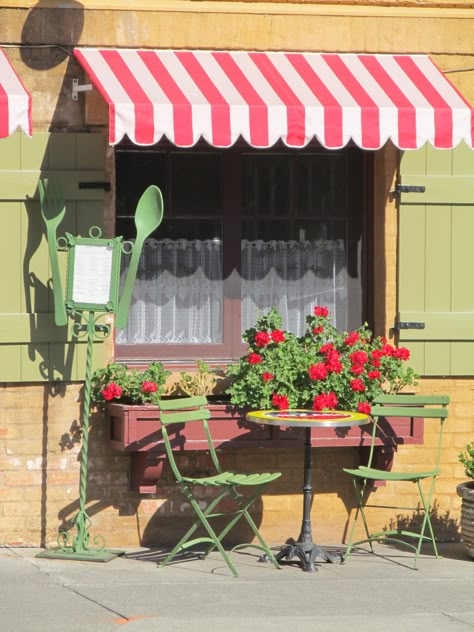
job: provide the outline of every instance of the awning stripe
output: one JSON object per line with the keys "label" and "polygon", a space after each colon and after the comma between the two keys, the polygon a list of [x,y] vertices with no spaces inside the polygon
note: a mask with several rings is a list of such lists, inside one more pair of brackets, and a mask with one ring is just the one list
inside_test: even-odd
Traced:
{"label": "awning stripe", "polygon": [[209,77],[195,55],[189,51],[180,51],[175,54],[208,102],[209,102],[211,111],[212,145],[219,146],[226,146],[230,145],[230,107],[216,86]]}
{"label": "awning stripe", "polygon": [[394,104],[396,109],[397,121],[396,125],[399,131],[400,144],[407,148],[416,148],[416,113],[415,108],[390,75],[388,71],[375,56],[360,56],[360,61],[385,93],[390,101]]}
{"label": "awning stripe", "polygon": [[[141,51],[139,56],[150,72],[156,84],[163,92],[168,103],[173,111],[170,121],[173,128],[174,137],[177,145],[182,146],[189,146],[194,144],[193,136],[192,117],[192,106],[190,102],[174,79],[169,70],[157,56],[151,51]],[[161,136],[155,133],[153,137],[154,142],[160,141]],[[161,101],[157,99],[155,103],[157,106],[165,104],[164,100]],[[163,120],[167,120],[166,116]]]}
{"label": "awning stripe", "polygon": [[449,148],[451,144],[452,140],[453,131],[451,109],[448,103],[437,90],[434,84],[427,77],[425,73],[430,71],[427,67],[423,73],[414,63],[412,59],[401,56],[396,56],[395,59],[405,73],[421,91],[433,109],[434,113],[434,145],[441,148]]}
{"label": "awning stripe", "polygon": [[247,127],[242,126],[242,135],[252,146],[259,147],[268,147],[269,143],[268,134],[268,109],[266,104],[242,70],[237,64],[233,57],[230,53],[222,52],[224,53],[212,53],[213,57],[228,77],[246,104],[246,109],[249,120]]}
{"label": "awning stripe", "polygon": [[3,51],[0,49],[0,138],[5,138],[14,132],[19,128],[30,137],[32,133],[31,106],[31,96],[26,90],[10,62]]}
{"label": "awning stripe", "polygon": [[343,127],[342,106],[310,64],[307,58],[301,54],[289,55],[288,59],[297,72],[306,83],[312,92],[318,104],[312,109],[323,113],[323,119],[321,123],[315,125],[315,129],[320,126],[324,128],[324,138],[322,141],[325,146],[329,148],[335,148],[343,146],[342,131]]}
{"label": "awning stripe", "polygon": [[364,149],[378,149],[390,139],[400,149],[415,149],[428,142],[438,148],[452,148],[464,140],[472,148],[474,144],[474,110],[427,55],[386,55],[225,51],[98,49],[74,49],[75,55],[109,105],[110,143],[115,145],[126,136],[137,145],[153,145],[164,136],[177,146],[186,147],[194,145],[202,138],[215,147],[230,147],[241,137],[253,147],[270,147],[280,140],[290,147],[304,147],[314,138],[327,148],[341,148],[351,141]]}
{"label": "awning stripe", "polygon": [[[351,71],[348,63],[344,63],[340,56],[328,55],[323,55],[324,60],[346,88],[357,103],[360,109],[361,123],[361,137],[358,144],[367,149],[375,149],[381,147],[380,136],[380,125],[379,108],[376,102],[365,89],[360,77],[357,79]],[[355,61],[351,57],[349,61]]]}
{"label": "awning stripe", "polygon": [[287,144],[291,146],[297,147],[305,145],[305,108],[303,103],[293,91],[285,79],[285,75],[278,72],[277,65],[279,60],[281,60],[281,56],[277,54],[276,59],[271,59],[272,54],[258,53],[250,53],[249,56],[281,101],[286,107],[287,124],[286,137]]}

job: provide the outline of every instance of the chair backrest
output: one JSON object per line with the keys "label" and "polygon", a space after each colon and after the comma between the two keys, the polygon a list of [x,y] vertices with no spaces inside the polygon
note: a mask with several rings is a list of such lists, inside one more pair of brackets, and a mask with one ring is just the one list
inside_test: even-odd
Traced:
{"label": "chair backrest", "polygon": [[167,427],[176,424],[185,424],[193,422],[202,424],[209,450],[214,466],[218,472],[222,472],[207,421],[210,417],[210,412],[208,408],[208,402],[206,396],[196,396],[191,397],[172,399],[165,399],[159,400],[158,405],[160,412],[160,421],[163,438],[168,459],[173,472],[178,481],[182,480],[182,476],[175,460],[170,438]]}
{"label": "chair backrest", "polygon": [[371,466],[374,450],[379,419],[386,417],[403,417],[414,418],[435,419],[439,420],[439,431],[435,465],[435,469],[438,470],[442,445],[444,422],[448,415],[448,405],[450,401],[449,396],[443,395],[420,395],[394,394],[392,395],[381,395],[373,402],[371,413],[374,423],[372,433],[372,438],[368,462],[368,466]]}

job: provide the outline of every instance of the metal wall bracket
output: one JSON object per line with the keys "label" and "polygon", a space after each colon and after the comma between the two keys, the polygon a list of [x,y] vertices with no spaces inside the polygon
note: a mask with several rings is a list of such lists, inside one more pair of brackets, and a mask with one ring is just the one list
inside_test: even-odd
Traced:
{"label": "metal wall bracket", "polygon": [[77,79],[73,79],[72,82],[72,99],[76,101],[78,100],[78,94],[81,92],[90,91],[94,88],[92,84],[79,85],[79,80]]}

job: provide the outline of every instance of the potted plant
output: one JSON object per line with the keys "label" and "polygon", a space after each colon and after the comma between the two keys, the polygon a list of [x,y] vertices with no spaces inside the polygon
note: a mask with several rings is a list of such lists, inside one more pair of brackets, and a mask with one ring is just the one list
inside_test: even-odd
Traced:
{"label": "potted plant", "polygon": [[465,474],[470,480],[460,483],[457,487],[457,494],[462,498],[461,507],[461,533],[462,539],[471,558],[474,558],[474,442],[470,442],[465,449],[459,453],[459,459],[465,470]]}
{"label": "potted plant", "polygon": [[248,351],[237,364],[227,367],[232,383],[228,390],[233,404],[256,409],[278,408],[282,409],[309,408],[316,410],[330,409],[349,410],[370,413],[372,401],[381,393],[396,393],[417,383],[417,375],[406,364],[410,354],[407,348],[395,348],[382,337],[374,337],[365,324],[356,331],[341,333],[333,326],[327,307],[316,306],[311,314],[306,317],[306,332],[300,337],[281,329],[282,318],[274,308],[258,319],[255,326],[245,331],[242,338],[248,343]]}

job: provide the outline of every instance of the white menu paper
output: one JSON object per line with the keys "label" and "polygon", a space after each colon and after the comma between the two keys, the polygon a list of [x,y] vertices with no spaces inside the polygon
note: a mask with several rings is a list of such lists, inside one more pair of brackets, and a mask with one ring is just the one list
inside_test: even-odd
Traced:
{"label": "white menu paper", "polygon": [[72,298],[75,303],[80,303],[104,305],[108,303],[110,299],[112,260],[113,248],[110,246],[76,245],[75,250],[73,284],[73,294]]}

